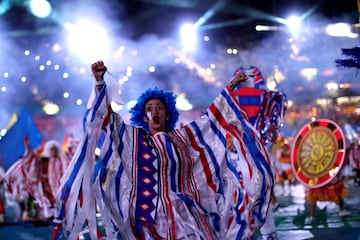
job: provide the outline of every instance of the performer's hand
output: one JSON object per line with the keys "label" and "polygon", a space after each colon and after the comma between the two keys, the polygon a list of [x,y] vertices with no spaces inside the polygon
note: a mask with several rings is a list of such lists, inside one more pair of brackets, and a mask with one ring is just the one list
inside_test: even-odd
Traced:
{"label": "performer's hand", "polygon": [[96,81],[103,81],[104,79],[104,75],[107,69],[107,67],[105,66],[103,61],[97,61],[91,65],[91,70],[94,77]]}
{"label": "performer's hand", "polygon": [[233,90],[236,86],[242,82],[246,81],[248,78],[244,72],[240,71],[238,71],[232,79],[229,84],[230,89]]}

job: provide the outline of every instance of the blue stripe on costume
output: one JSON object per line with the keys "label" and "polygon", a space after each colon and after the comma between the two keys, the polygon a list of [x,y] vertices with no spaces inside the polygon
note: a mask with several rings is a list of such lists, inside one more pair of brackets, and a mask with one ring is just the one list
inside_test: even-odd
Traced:
{"label": "blue stripe on costume", "polygon": [[106,91],[104,90],[107,88],[103,87],[97,100],[93,108],[92,117],[91,116],[91,121],[94,121],[96,114],[97,111],[100,106],[100,105],[103,100],[105,96]]}
{"label": "blue stripe on costume", "polygon": [[241,220],[237,222],[241,225],[240,231],[239,229],[238,233],[236,237],[236,240],[242,240],[243,238],[243,234],[245,229],[246,223],[244,220]]}
{"label": "blue stripe on costume", "polygon": [[253,95],[247,94],[249,95],[237,95],[237,97],[242,106],[260,106],[262,105],[263,95]]}
{"label": "blue stripe on costume", "polygon": [[86,136],[81,152],[78,159],[77,159],[72,172],[68,180],[65,185],[61,196],[61,200],[63,200],[67,198],[74,181],[84,161],[85,156],[88,143],[88,136]]}
{"label": "blue stripe on costume", "polygon": [[[152,226],[155,220],[152,214],[156,209],[156,203],[159,199],[158,192],[156,186],[160,181],[154,176],[158,171],[157,158],[152,151],[151,145],[147,145],[145,137],[142,133],[144,133],[142,129],[139,129],[139,133],[137,137],[136,141],[138,141],[137,146],[137,155],[135,160],[136,161],[137,172],[136,176],[137,180],[137,185],[133,187],[136,191],[135,218],[135,224],[140,232],[144,225],[148,226]],[[143,204],[147,205],[147,209],[142,207]],[[143,193],[149,193],[145,195]],[[145,181],[143,180],[148,179]]]}
{"label": "blue stripe on costume", "polygon": [[[123,214],[121,210],[120,203],[120,182],[122,174],[124,170],[124,167],[122,161],[117,172],[115,181],[116,191],[116,196],[118,208],[121,215],[123,218]],[[119,143],[118,149],[117,149],[119,156],[121,156],[123,149],[124,144],[123,143],[122,139],[125,132],[125,125],[126,124],[122,123],[120,128],[118,136],[120,140]]]}
{"label": "blue stripe on costume", "polygon": [[[238,188],[238,198],[235,209],[236,209],[236,222],[241,225],[239,232],[238,231],[236,239],[242,239],[243,233],[244,235],[244,230],[246,226],[248,223],[245,221],[241,219],[242,214],[238,214],[238,210],[241,204],[243,204],[244,198],[243,194],[243,190]],[[234,175],[239,182],[241,181],[239,174],[234,165],[227,159],[226,160],[227,165],[230,170],[230,171],[234,173]]]}
{"label": "blue stripe on costume", "polygon": [[[185,202],[187,206],[194,206],[192,207],[198,206],[203,212],[207,213],[207,211],[193,200],[188,197],[185,196],[177,191],[176,178],[178,174],[180,173],[176,174],[176,168],[177,166],[172,146],[171,139],[167,136],[165,137],[166,143],[166,152],[168,153],[170,160],[171,164],[170,171],[170,175],[171,189],[181,200]],[[221,230],[220,229],[220,216],[216,213],[210,213],[210,216],[212,216],[214,220],[214,225],[217,231]]]}
{"label": "blue stripe on costume", "polygon": [[210,124],[211,128],[213,131],[218,137],[223,145],[224,148],[226,148],[226,136],[224,136],[224,135],[219,129],[215,123],[211,120],[210,119]]}
{"label": "blue stripe on costume", "polygon": [[[237,214],[236,215],[236,222],[241,226],[237,234],[236,239],[237,240],[241,240],[243,239],[244,231],[246,227],[247,224],[249,224],[251,223],[247,223],[245,220],[241,219],[242,214]],[[244,199],[242,193],[240,196],[240,192],[241,194],[243,190],[238,188],[239,199],[238,200],[236,206],[236,210],[238,210],[239,209],[241,204],[243,203]],[[238,213],[238,211],[236,212]]]}
{"label": "blue stripe on costume", "polygon": [[[112,146],[113,144],[113,138],[112,134],[110,134],[110,141],[109,146],[103,160],[103,164],[101,165],[100,176],[100,180],[101,182],[105,179],[106,169],[109,160],[113,152]],[[114,130],[114,121],[110,126],[110,133],[112,133]]]}
{"label": "blue stripe on costume", "polygon": [[[103,159],[101,158],[98,159],[94,169],[94,177],[93,181],[95,181],[97,175],[100,173],[100,183],[102,183],[105,177],[106,169],[108,162],[113,152],[112,147],[113,142],[113,138],[111,134],[110,135],[110,141],[109,146]],[[113,122],[110,126],[110,129],[112,133],[114,129],[114,124]]]}
{"label": "blue stripe on costume", "polygon": [[236,168],[228,159],[227,157],[226,160],[227,165],[231,172],[233,172],[235,177],[236,177],[239,182],[241,181],[239,174]]}
{"label": "blue stripe on costume", "polygon": [[[199,143],[205,148],[212,162],[215,169],[215,174],[217,179],[221,180],[220,173],[220,168],[218,164],[217,160],[214,153],[204,139],[198,125],[197,126],[196,122],[191,122],[190,124],[194,130],[195,132],[195,137],[196,135],[199,140]],[[218,193],[221,193],[223,196],[223,187],[221,181],[219,181],[219,186]]]}
{"label": "blue stripe on costume", "polygon": [[77,161],[76,162],[68,180],[64,186],[60,197],[62,203],[61,206],[57,219],[58,220],[63,220],[65,215],[65,206],[64,201],[65,203],[69,195],[71,188],[78,173],[84,161],[85,156],[88,143],[88,136],[86,136],[81,152]]}
{"label": "blue stripe on costume", "polygon": [[84,115],[83,120],[83,130],[85,133],[86,129],[86,124],[87,118],[89,114],[89,113],[91,110],[92,109],[87,109]]}
{"label": "blue stripe on costume", "polygon": [[119,155],[120,157],[121,155],[123,150],[124,144],[122,140],[123,137],[125,132],[126,128],[125,124],[122,121],[118,135],[119,141],[119,145],[117,151]]}
{"label": "blue stripe on costume", "polygon": [[171,187],[172,191],[177,192],[176,185],[176,164],[177,166],[173,152],[172,145],[170,138],[166,135],[165,134],[165,138],[166,152],[168,153],[170,160],[171,164],[170,171],[170,177]]}
{"label": "blue stripe on costume", "polygon": [[[196,123],[197,122],[191,122],[190,125],[191,125],[195,132],[195,136],[199,139],[199,143],[203,146],[204,146],[212,162],[215,169],[215,174],[217,178],[219,181],[219,187],[217,192],[221,194],[224,198],[222,179],[220,176],[220,168],[217,161],[214,153],[209,146],[205,141],[202,135],[201,131]],[[213,223],[216,230],[219,231],[220,229],[220,217],[217,213],[213,212],[209,214],[211,215],[209,216],[213,217]]]}
{"label": "blue stripe on costume", "polygon": [[234,111],[238,118],[244,128],[244,141],[249,150],[249,152],[254,160],[255,163],[262,176],[261,196],[259,203],[258,202],[259,208],[259,213],[253,213],[261,222],[265,222],[265,218],[261,218],[261,210],[263,206],[264,202],[265,190],[266,182],[266,175],[262,166],[266,169],[267,173],[272,177],[272,172],[269,165],[263,155],[258,148],[256,144],[256,140],[253,135],[251,130],[247,124],[246,124],[241,112],[238,107],[233,101],[230,95],[224,90],[220,93],[226,100],[231,109]]}

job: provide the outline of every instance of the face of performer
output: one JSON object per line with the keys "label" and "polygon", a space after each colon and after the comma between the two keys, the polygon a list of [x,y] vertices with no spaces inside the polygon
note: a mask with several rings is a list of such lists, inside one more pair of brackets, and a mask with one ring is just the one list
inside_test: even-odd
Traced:
{"label": "face of performer", "polygon": [[150,134],[153,135],[157,133],[158,132],[165,132],[166,130],[166,122],[168,119],[168,114],[166,110],[166,108],[164,104],[161,100],[157,99],[150,99],[145,105],[145,112],[144,121],[149,124],[148,125],[150,130]]}
{"label": "face of performer", "polygon": [[55,157],[53,158],[59,157],[59,150],[56,146],[52,146],[50,149],[50,157]]}

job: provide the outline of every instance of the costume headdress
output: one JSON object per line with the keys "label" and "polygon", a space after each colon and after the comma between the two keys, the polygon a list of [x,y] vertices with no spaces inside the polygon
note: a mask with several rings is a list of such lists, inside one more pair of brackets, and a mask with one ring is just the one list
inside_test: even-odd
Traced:
{"label": "costume headdress", "polygon": [[50,140],[48,141],[47,141],[44,147],[44,151],[43,153],[44,157],[50,157],[51,155],[51,150],[54,146],[55,147],[58,149],[60,155],[62,151],[62,146],[59,141],[54,140]]}
{"label": "costume headdress", "polygon": [[130,119],[131,120],[131,124],[136,126],[140,126],[149,131],[148,123],[144,122],[145,110],[145,105],[149,100],[153,99],[157,99],[161,100],[164,104],[166,108],[167,113],[169,117],[166,124],[166,132],[174,129],[177,121],[179,117],[179,114],[176,108],[176,96],[170,91],[159,89],[158,87],[154,87],[146,90],[137,100],[136,105],[129,111],[132,115]]}
{"label": "costume headdress", "polygon": [[247,75],[248,79],[244,82],[240,84],[234,89],[234,93],[237,97],[243,108],[247,114],[249,120],[261,134],[261,139],[265,144],[269,141],[274,142],[278,133],[283,126],[285,112],[286,108],[286,95],[279,91],[270,91],[266,90],[265,81],[260,71],[257,67],[252,66],[248,67],[239,67],[235,70],[234,75],[239,71],[243,72]]}
{"label": "costume headdress", "polygon": [[235,71],[233,75],[235,76],[238,71],[242,71],[243,72],[247,75],[248,79],[244,82],[240,84],[239,84],[238,88],[245,87],[253,87],[257,89],[264,89],[266,88],[264,79],[261,72],[257,67],[253,66],[248,66],[250,67],[238,67]]}

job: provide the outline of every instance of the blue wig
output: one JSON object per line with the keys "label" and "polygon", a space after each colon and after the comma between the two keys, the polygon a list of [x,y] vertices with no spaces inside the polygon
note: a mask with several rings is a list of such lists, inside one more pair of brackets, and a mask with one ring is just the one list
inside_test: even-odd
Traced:
{"label": "blue wig", "polygon": [[179,114],[176,108],[176,96],[170,91],[162,90],[157,87],[147,89],[137,100],[137,102],[134,107],[130,109],[131,116],[130,120],[132,125],[137,126],[143,127],[148,133],[150,131],[148,123],[144,122],[145,110],[145,106],[148,101],[152,99],[158,99],[164,103],[169,118],[166,123],[166,132],[174,129],[179,117]]}

